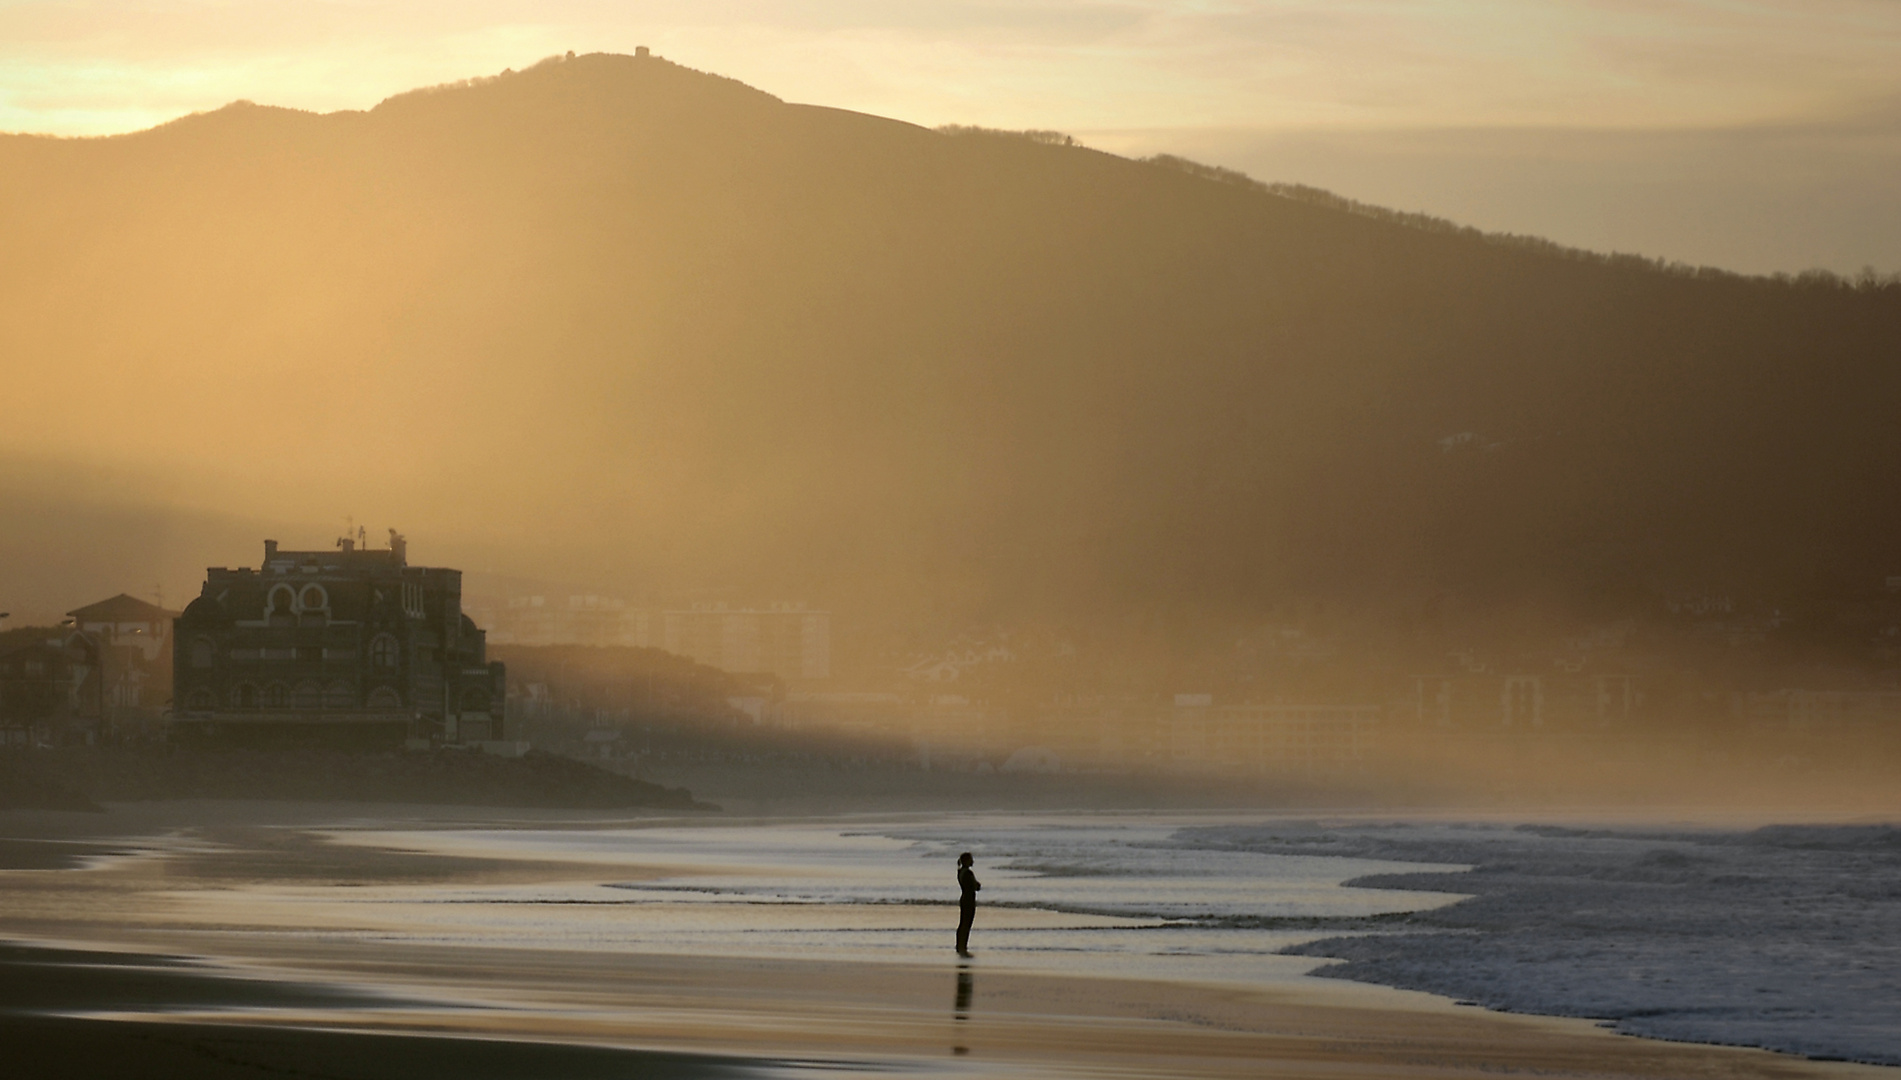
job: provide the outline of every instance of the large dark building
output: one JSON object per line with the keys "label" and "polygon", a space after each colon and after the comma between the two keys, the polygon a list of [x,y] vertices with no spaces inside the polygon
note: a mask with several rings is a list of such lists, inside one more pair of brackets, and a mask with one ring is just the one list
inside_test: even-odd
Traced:
{"label": "large dark building", "polygon": [[404,540],[392,531],[389,549],[371,550],[346,539],[328,551],[281,551],[268,540],[260,569],[210,568],[201,594],[175,622],[173,727],[176,734],[240,740],[286,734],[358,742],[474,742],[503,739],[504,665],[486,662],[485,634],[461,610],[461,574],[458,570],[408,566]]}

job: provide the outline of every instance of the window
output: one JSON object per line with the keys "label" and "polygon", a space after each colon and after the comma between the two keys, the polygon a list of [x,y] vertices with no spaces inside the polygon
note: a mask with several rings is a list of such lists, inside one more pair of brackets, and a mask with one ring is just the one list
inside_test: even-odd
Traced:
{"label": "window", "polygon": [[191,666],[200,669],[210,668],[214,666],[216,650],[215,645],[210,639],[200,638],[193,641],[191,647]]}
{"label": "window", "polygon": [[401,709],[402,705],[401,695],[395,689],[388,687],[379,687],[370,694],[367,705],[372,709],[387,710]]}
{"label": "window", "polygon": [[215,696],[212,691],[206,688],[200,687],[191,691],[186,702],[188,708],[193,710],[202,711],[213,709],[215,705]]}
{"label": "window", "polygon": [[400,665],[400,645],[392,635],[382,634],[372,640],[370,647],[370,658],[372,667],[381,671],[396,671]]}
{"label": "window", "polygon": [[322,706],[322,690],[319,684],[313,681],[306,681],[299,684],[296,688],[293,699],[294,707],[298,709],[314,710]]}
{"label": "window", "polygon": [[322,587],[315,585],[309,585],[304,588],[301,594],[301,609],[305,611],[319,611],[327,607],[327,594]]}
{"label": "window", "polygon": [[290,614],[294,608],[294,592],[289,586],[279,586],[270,592],[269,606],[272,614]]}
{"label": "window", "polygon": [[263,697],[265,708],[288,708],[290,697],[288,686],[282,683],[272,683],[265,688]]}
{"label": "window", "polygon": [[258,689],[254,684],[243,683],[233,688],[231,698],[233,706],[240,709],[254,709],[258,707],[259,697]]}
{"label": "window", "polygon": [[471,687],[463,692],[461,698],[461,709],[466,712],[482,712],[488,710],[490,698],[489,693],[485,689],[478,687]]}

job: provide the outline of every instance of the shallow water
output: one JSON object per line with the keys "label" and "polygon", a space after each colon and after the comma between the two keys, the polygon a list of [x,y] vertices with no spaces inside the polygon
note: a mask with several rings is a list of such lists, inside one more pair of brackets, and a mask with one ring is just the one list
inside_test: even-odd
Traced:
{"label": "shallow water", "polygon": [[1044,972],[1258,985],[1296,979],[1323,961],[1278,954],[1287,945],[1357,930],[1356,919],[1441,906],[1459,899],[1456,894],[1348,888],[1341,882],[1367,874],[1421,870],[1421,865],[1369,859],[1197,850],[1172,840],[1181,822],[1160,818],[1097,820],[1080,816],[984,816],[926,825],[905,822],[608,828],[363,829],[332,833],[337,842],[466,857],[574,865],[581,879],[552,884],[457,886],[260,887],[198,895],[199,903],[242,906],[250,918],[312,935],[408,943],[706,956],[846,959],[909,963],[942,962],[950,951],[956,918],[955,854],[972,850],[984,886],[973,946],[985,965]]}
{"label": "shallow water", "polygon": [[1441,882],[1472,888],[1475,898],[1454,910],[1425,913],[1402,933],[1320,942],[1299,951],[1348,960],[1331,975],[1435,993],[1509,1011],[1592,1018],[1627,1033],[1690,1041],[1763,1047],[1791,1053],[1901,1067],[1901,829],[1880,823],[1771,826],[1748,832],[1656,828],[1624,830],[1485,825],[1366,824],[1323,829],[1291,829],[1273,824],[1188,830],[1178,840],[1224,850],[1295,851],[1478,864],[1480,873],[1449,879],[1418,869],[1381,884],[1429,888]]}

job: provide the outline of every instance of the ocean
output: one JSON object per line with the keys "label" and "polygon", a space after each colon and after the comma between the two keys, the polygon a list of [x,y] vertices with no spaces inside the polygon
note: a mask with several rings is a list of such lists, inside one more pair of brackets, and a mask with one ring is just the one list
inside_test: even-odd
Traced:
{"label": "ocean", "polygon": [[953,963],[957,853],[972,851],[984,887],[973,940],[974,969],[1316,992],[1315,975],[1423,992],[1490,1010],[1589,1018],[1628,1035],[1763,1048],[1818,1058],[1901,1065],[1901,841],[1901,830],[1878,824],[1762,828],[1567,828],[1482,822],[1265,819],[1260,815],[1074,813],[757,822],[551,823],[426,827],[369,824],[326,831],[329,844],[471,860],[525,871],[446,881],[317,883],[302,879],[173,894],[199,923],[246,923],[312,943],[587,953],[596,956],[819,960],[926,967]]}
{"label": "ocean", "polygon": [[982,964],[1028,971],[1258,985],[1297,979],[1326,961],[1282,953],[1289,946],[1374,927],[1395,916],[1454,903],[1461,895],[1442,891],[1354,888],[1347,880],[1377,874],[1462,868],[1363,858],[1207,850],[1180,843],[1179,830],[1210,819],[1103,815],[977,816],[951,820],[562,828],[362,829],[331,832],[332,841],[465,858],[586,865],[598,883],[460,885],[262,886],[214,899],[244,905],[250,917],[318,933],[397,943],[707,956],[844,959],[906,963],[941,962],[951,954],[956,916],[955,856],[970,850],[983,883],[973,948]]}

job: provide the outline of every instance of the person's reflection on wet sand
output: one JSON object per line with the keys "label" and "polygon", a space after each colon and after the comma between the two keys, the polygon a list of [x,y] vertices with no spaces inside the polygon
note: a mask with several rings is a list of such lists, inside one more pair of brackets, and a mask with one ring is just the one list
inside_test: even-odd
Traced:
{"label": "person's reflection on wet sand", "polygon": [[[959,1044],[963,1033],[962,1024],[968,1020],[973,992],[973,976],[968,963],[960,963],[957,978],[954,1012],[954,1019],[958,1026]],[[968,1054],[968,1047],[962,1044],[953,1046],[953,1054],[958,1055]]]}

